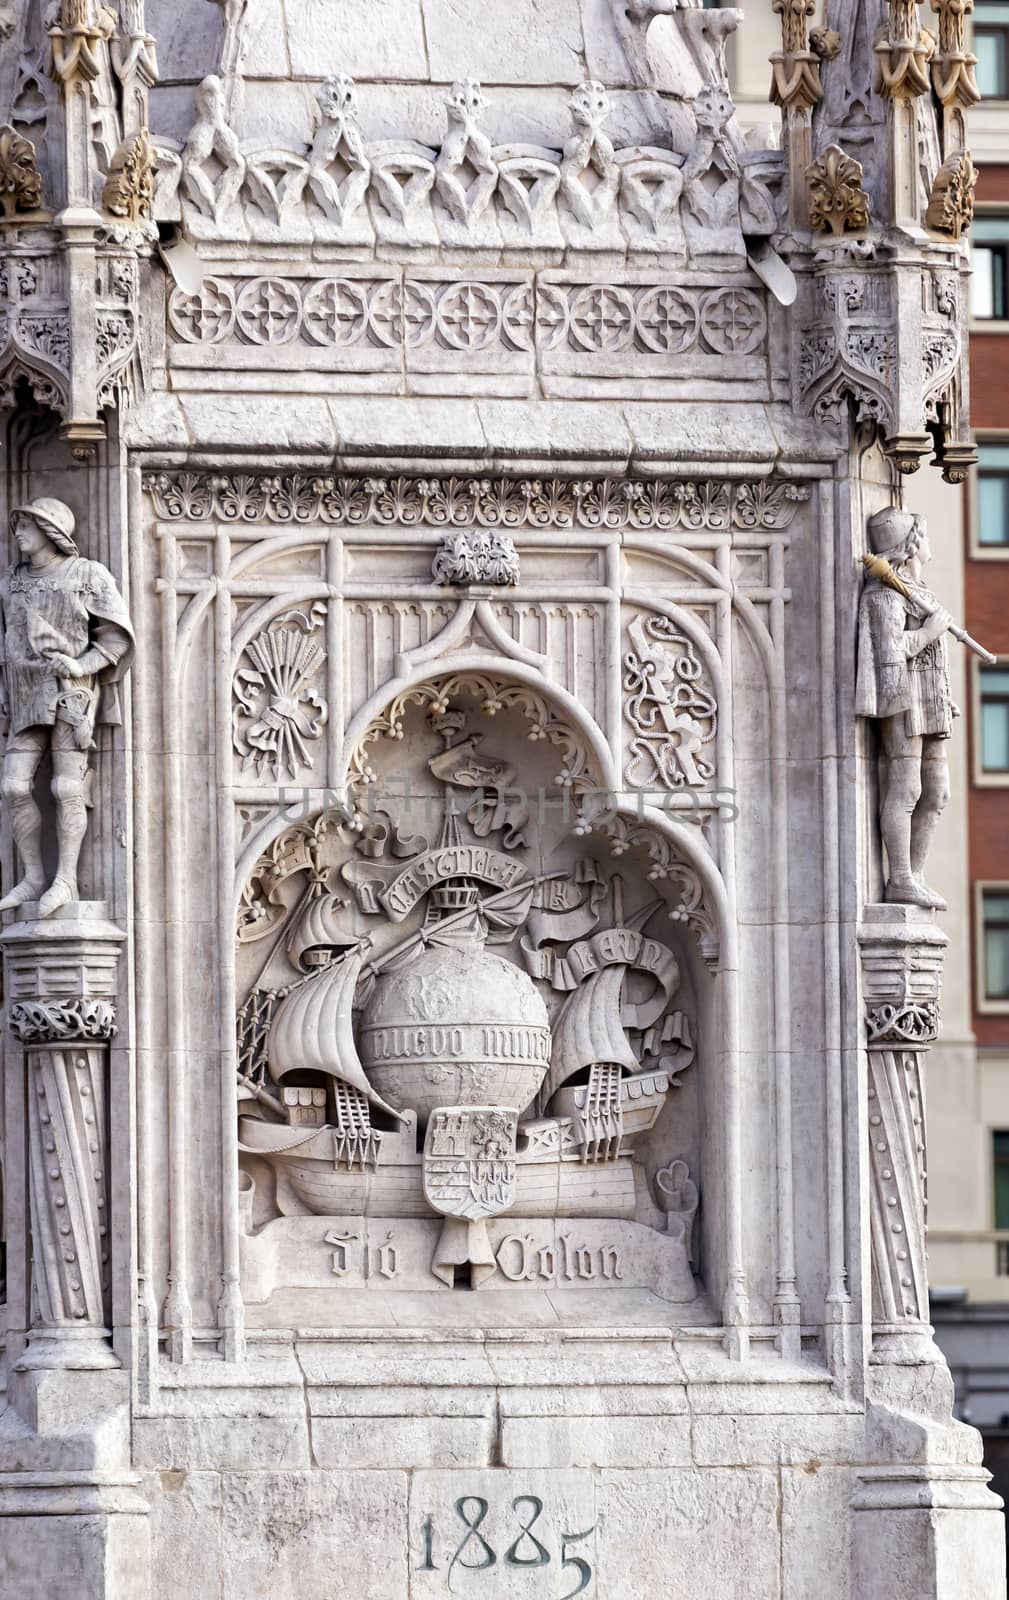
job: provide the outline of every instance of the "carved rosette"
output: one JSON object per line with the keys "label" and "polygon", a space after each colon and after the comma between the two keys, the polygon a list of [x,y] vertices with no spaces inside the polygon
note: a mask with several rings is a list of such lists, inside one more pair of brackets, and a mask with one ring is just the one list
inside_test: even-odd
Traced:
{"label": "carved rosette", "polygon": [[878,1337],[925,1335],[929,1321],[926,1246],[926,1141],[924,1085],[924,1056],[942,1026],[939,999],[945,935],[936,926],[931,914],[906,905],[869,906],[859,934],[866,1027],[873,1319]]}

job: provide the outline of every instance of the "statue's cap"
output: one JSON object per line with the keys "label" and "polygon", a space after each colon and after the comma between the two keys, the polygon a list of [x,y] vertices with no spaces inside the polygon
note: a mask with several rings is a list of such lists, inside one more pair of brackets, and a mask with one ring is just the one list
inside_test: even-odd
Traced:
{"label": "statue's cap", "polygon": [[868,519],[868,537],[873,553],[887,557],[910,554],[920,542],[923,530],[919,518],[914,514],[895,507],[886,507]]}
{"label": "statue's cap", "polygon": [[75,517],[70,507],[56,498],[42,497],[14,509],[11,520],[14,527],[20,515],[29,516],[42,528],[52,541],[64,554],[76,556],[79,551],[73,536],[75,527]]}

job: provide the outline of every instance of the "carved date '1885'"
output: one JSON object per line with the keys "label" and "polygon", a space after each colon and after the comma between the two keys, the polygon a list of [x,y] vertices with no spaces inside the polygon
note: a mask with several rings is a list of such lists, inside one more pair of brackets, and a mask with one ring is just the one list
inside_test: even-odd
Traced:
{"label": "carved date '1885'", "polygon": [[[480,1530],[489,1511],[488,1501],[479,1495],[465,1495],[454,1501],[454,1510],[464,1530],[448,1565],[447,1574],[449,1580],[456,1565],[471,1571],[487,1571],[500,1563],[511,1568],[536,1568],[549,1566],[553,1559],[550,1550],[536,1535],[533,1530],[544,1508],[543,1500],[532,1494],[517,1496],[510,1504],[519,1524],[518,1536],[500,1555]],[[578,1575],[575,1587],[566,1590],[560,1600],[572,1600],[588,1588],[593,1578],[593,1568],[584,1557],[570,1554],[571,1548],[595,1532],[594,1527],[581,1532],[561,1535],[559,1561],[562,1569],[571,1569]],[[438,1571],[434,1558],[434,1519],[429,1515],[422,1524],[423,1557],[420,1563],[421,1571]]]}

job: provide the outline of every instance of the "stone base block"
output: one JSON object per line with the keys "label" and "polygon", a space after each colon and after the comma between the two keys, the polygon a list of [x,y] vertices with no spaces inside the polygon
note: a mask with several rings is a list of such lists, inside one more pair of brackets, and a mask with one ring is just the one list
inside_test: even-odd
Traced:
{"label": "stone base block", "polygon": [[151,1593],[151,1559],[148,1516],[140,1514],[40,1515],[0,1516],[0,1600],[148,1600]]}
{"label": "stone base block", "polygon": [[165,1473],[153,1494],[156,1535],[153,1600],[177,1600],[181,1582],[200,1580],[214,1600],[352,1600],[363,1592],[383,1600],[445,1600],[493,1595],[494,1600],[557,1600],[557,1595],[582,1594],[593,1600],[632,1600],[649,1593],[691,1594],[699,1600],[869,1600],[878,1594],[903,1600],[998,1600],[1003,1591],[997,1547],[1002,1535],[998,1511],[957,1507],[877,1512],[850,1508],[856,1473],[812,1461],[783,1473],[768,1467],[707,1470],[647,1467],[587,1470],[537,1467],[442,1470],[335,1470],[282,1473]]}
{"label": "stone base block", "polygon": [[854,1594],[886,1595],[888,1600],[965,1600],[969,1596],[999,1596],[1006,1591],[1005,1531],[1001,1500],[986,1488],[988,1473],[978,1468],[928,1470],[923,1468],[881,1469],[864,1471],[853,1506]]}

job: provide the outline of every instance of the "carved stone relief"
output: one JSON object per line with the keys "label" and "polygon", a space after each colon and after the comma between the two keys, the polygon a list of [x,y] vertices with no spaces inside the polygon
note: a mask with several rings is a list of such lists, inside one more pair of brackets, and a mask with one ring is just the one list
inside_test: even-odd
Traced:
{"label": "carved stone relief", "polygon": [[368,140],[358,125],[355,84],[346,74],[326,81],[316,95],[315,131],[307,151],[244,148],[230,123],[224,83],[212,74],[197,89],[197,118],[181,156],[161,146],[162,188],[155,205],[159,215],[169,212],[180,173],[185,222],[197,238],[325,240],[372,248],[377,244],[490,248],[528,244],[545,249],[642,250],[683,258],[685,248],[707,255],[745,256],[743,237],[767,236],[775,227],[774,205],[764,178],[775,164],[774,154],[742,152],[728,128],[734,107],[722,84],[708,79],[694,99],[695,144],[683,152],[660,143],[617,150],[606,128],[613,112],[607,88],[593,79],[580,84],[568,103],[574,130],[560,150],[517,142],[494,146],[480,125],[488,104],[480,84],[468,78],[455,81],[445,101],[447,130],[440,150],[415,140]]}
{"label": "carved stone relief", "polygon": [[318,601],[309,608],[286,613],[248,642],[233,683],[233,738],[243,769],[278,780],[284,774],[292,779],[313,766],[313,744],[321,737],[328,715],[326,700],[320,690],[320,674],[325,661],[325,650],[318,636],[325,623],[325,606]]}
{"label": "carved stone relief", "polygon": [[717,705],[693,641],[669,617],[656,615],[634,617],[626,629],[631,648],[623,657],[624,715],[631,728],[625,778],[633,786],[677,788],[702,786],[714,777],[713,744],[717,730]]}
{"label": "carved stone relief", "polygon": [[806,484],[768,479],[748,481],[635,481],[615,479],[413,478],[369,478],[290,474],[277,476],[155,471],[144,478],[158,517],[171,521],[201,522],[217,518],[225,522],[335,525],[508,527],[660,530],[787,528],[811,492]]}
{"label": "carved stone relief", "polygon": [[42,189],[41,178],[37,170],[35,148],[31,141],[22,137],[8,124],[0,128],[0,206],[5,217],[12,217],[18,212],[38,210],[42,202]]}
{"label": "carved stone relief", "polygon": [[[691,1195],[682,1165],[655,1178],[660,1212],[677,1209],[683,1221],[658,1234],[637,1200],[634,1164],[655,1162],[696,1048],[697,1016],[685,936],[695,935],[702,964],[714,956],[713,926],[696,873],[648,828],[594,808],[599,779],[583,741],[542,695],[523,685],[458,673],[419,684],[392,702],[366,732],[352,759],[347,804],[278,836],[245,886],[238,930],[243,999],[238,1020],[240,1146],[255,1188],[256,1239],[245,1243],[247,1271],[265,1273],[270,1218],[295,1219],[307,1239],[313,1213],[338,1218],[330,1277],[354,1285],[375,1262],[369,1240],[383,1218],[386,1282],[435,1291],[458,1284],[571,1281],[599,1286],[648,1280],[661,1298],[690,1300],[696,1292],[689,1269]],[[697,1139],[687,1119],[680,1141]]]}

